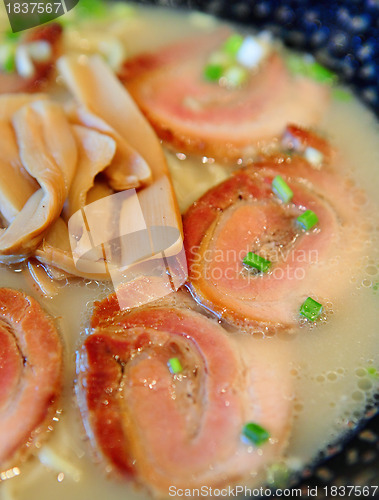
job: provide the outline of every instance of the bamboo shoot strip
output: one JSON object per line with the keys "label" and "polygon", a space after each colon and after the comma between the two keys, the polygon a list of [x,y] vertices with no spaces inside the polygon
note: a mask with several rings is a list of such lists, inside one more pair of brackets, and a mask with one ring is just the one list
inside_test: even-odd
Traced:
{"label": "bamboo shoot strip", "polygon": [[155,179],[163,175],[168,175],[167,165],[160,142],[155,133],[127,91],[119,81],[106,63],[98,56],[82,58],[63,56],[58,61],[58,68],[66,84],[79,102],[89,111],[100,117],[120,134],[146,161],[152,170]]}
{"label": "bamboo shoot strip", "polygon": [[[120,303],[122,303],[121,295],[128,294],[128,288],[133,288],[135,279],[134,265],[138,268],[139,276],[144,275],[148,284],[151,279],[151,261],[162,262],[162,279],[167,279],[167,272],[171,278],[171,285],[166,293],[175,290],[184,283],[187,277],[187,268],[183,249],[181,217],[175,197],[164,154],[159,141],[154,132],[132,99],[107,65],[98,57],[84,58],[62,57],[58,63],[58,68],[66,83],[82,106],[89,112],[96,115],[116,131],[146,162],[152,170],[152,184],[138,192],[138,200],[146,228],[136,232],[132,223],[124,225],[130,218],[123,208],[112,222],[113,226],[118,221],[118,247],[121,251],[121,261],[112,259],[112,250],[115,246],[115,240],[102,242],[108,265],[116,291],[120,291]],[[130,263],[129,240],[139,238],[144,242],[147,236],[149,241],[148,251],[145,243],[137,246],[141,254],[136,256]],[[85,210],[87,219],[90,214],[88,206]],[[138,289],[144,289],[143,284],[139,284]],[[88,236],[88,243],[94,240]],[[90,223],[88,229],[92,231]],[[89,248],[87,253],[94,249]],[[166,247],[161,243],[166,242]]]}

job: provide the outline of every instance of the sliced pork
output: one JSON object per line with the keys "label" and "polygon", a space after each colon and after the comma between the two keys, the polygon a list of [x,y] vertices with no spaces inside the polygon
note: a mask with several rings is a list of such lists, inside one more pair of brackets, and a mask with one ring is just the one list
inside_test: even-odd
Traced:
{"label": "sliced pork", "polygon": [[0,292],[0,468],[11,464],[22,454],[31,449],[33,443],[41,438],[41,432],[46,431],[56,411],[61,388],[62,364],[62,348],[60,339],[52,320],[47,316],[35,300],[18,291],[2,288]]}
{"label": "sliced pork", "polygon": [[[251,481],[252,476],[261,476],[266,465],[279,457],[285,445],[290,425],[291,404],[289,400],[290,384],[285,367],[289,357],[282,352],[277,355],[265,345],[247,337],[241,339],[251,341],[250,349],[230,336],[218,323],[187,307],[175,296],[176,303],[161,303],[155,306],[137,309],[130,312],[120,311],[116,296],[112,295],[96,306],[92,320],[91,331],[80,351],[78,370],[78,393],[81,410],[88,434],[102,459],[116,471],[145,485],[152,492],[158,495],[168,496],[170,485],[187,488],[208,485],[218,486]],[[248,422],[259,424],[269,433],[269,439],[263,444],[246,443],[241,438],[243,427]],[[179,361],[181,370],[173,374],[168,365],[173,358]]]}
{"label": "sliced pork", "polygon": [[121,79],[161,138],[176,151],[208,156],[223,160],[251,157],[260,148],[279,136],[287,123],[292,122],[305,126],[314,125],[322,117],[328,101],[328,88],[305,78],[292,76],[287,69],[282,57],[275,52],[270,53],[259,66],[251,71],[247,82],[234,88],[204,79],[204,68],[214,52],[220,49],[230,33],[226,30],[219,30],[212,34],[202,35],[165,48],[154,54],[145,54],[125,62]]}
{"label": "sliced pork", "polygon": [[[292,326],[298,322],[300,306],[309,295],[324,304],[333,300],[345,285],[344,279],[359,250],[353,243],[360,230],[359,213],[353,208],[356,190],[327,168],[316,169],[300,155],[294,153],[293,157],[279,156],[238,171],[232,177],[209,191],[189,208],[184,217],[184,240],[189,268],[190,288],[198,301],[222,317],[231,321],[246,324],[264,323],[274,327]],[[273,191],[272,182],[279,174],[293,192],[293,199],[285,204]],[[245,258],[250,251],[271,263],[271,267],[265,272],[258,272],[244,263]],[[309,230],[301,229],[296,218],[306,210],[312,210],[318,217],[318,223]]]}

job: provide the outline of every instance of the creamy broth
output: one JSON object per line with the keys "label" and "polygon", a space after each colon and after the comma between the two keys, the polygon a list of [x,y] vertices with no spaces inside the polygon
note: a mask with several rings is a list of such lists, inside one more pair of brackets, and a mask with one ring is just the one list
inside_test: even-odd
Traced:
{"label": "creamy broth", "polygon": [[[327,321],[315,328],[301,327],[293,334],[282,334],[272,337],[259,333],[253,336],[243,333],[233,334],[236,341],[263,354],[270,348],[274,352],[290,352],[287,368],[293,381],[293,392],[286,396],[293,401],[294,415],[292,431],[284,462],[290,469],[299,470],[310,463],[327,445],[336,441],[362,417],[367,403],[371,402],[379,382],[375,369],[379,370],[378,325],[379,277],[379,222],[377,200],[379,185],[379,128],[371,113],[356,101],[346,102],[334,100],[320,128],[343,153],[346,160],[346,174],[365,190],[367,197],[357,198],[357,206],[363,206],[367,216],[361,223],[369,231],[362,256],[351,271],[350,283],[346,284],[345,295],[329,306],[330,311]],[[31,500],[43,497],[58,500],[70,498],[119,500],[123,498],[147,498],[147,494],[114,477],[106,477],[102,465],[96,464],[76,406],[74,390],[76,350],[84,338],[94,301],[103,297],[112,290],[109,285],[79,280],[62,286],[58,296],[52,299],[43,299],[20,270],[14,271],[2,268],[0,272],[0,286],[20,289],[37,298],[45,309],[55,318],[65,346],[65,387],[61,414],[48,440],[39,449],[44,465],[36,457],[19,466],[18,476],[1,483],[0,493],[2,500]],[[213,29],[215,20],[199,14],[184,14],[168,11],[133,7],[133,11],[126,20],[111,21],[114,31],[125,46],[126,54],[132,55],[141,51],[151,49],[187,34]],[[167,152],[167,157],[180,207],[184,210],[205,191],[227,178],[231,170],[208,159],[186,158],[184,154]],[[95,27],[85,22],[80,33],[69,32],[72,39],[77,40],[85,47],[86,34],[105,28],[107,21],[95,21]],[[352,235],[352,246],[359,244],[359,235]],[[74,42],[67,40],[68,47]]]}

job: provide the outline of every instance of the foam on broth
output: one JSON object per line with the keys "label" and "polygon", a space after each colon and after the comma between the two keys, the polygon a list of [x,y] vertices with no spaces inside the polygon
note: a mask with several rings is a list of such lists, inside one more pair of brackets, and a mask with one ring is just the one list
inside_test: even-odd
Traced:
{"label": "foam on broth", "polygon": [[[310,463],[320,450],[338,439],[362,417],[366,404],[371,401],[379,382],[371,368],[379,369],[378,317],[379,277],[379,220],[376,202],[379,188],[379,127],[372,115],[359,103],[334,101],[321,127],[335,144],[346,154],[346,175],[353,178],[367,193],[367,199],[357,199],[357,205],[363,206],[367,216],[361,223],[369,229],[367,241],[361,242],[358,235],[352,235],[352,245],[364,245],[363,255],[354,268],[344,296],[329,306],[332,312],[325,323],[314,328],[304,327],[294,334],[266,338],[263,332],[252,337],[242,333],[238,341],[253,349],[266,349],[269,343],[271,350],[280,351],[284,343],[291,343],[292,358],[288,360],[287,368],[294,382],[293,395],[294,417],[293,428],[287,454],[287,462],[291,467],[300,468]],[[146,498],[148,494],[114,478],[107,478],[100,467],[93,462],[93,456],[82,425],[74,397],[75,353],[85,334],[94,301],[112,291],[108,284],[80,281],[63,286],[58,296],[52,299],[42,299],[26,280],[23,273],[1,268],[0,273],[0,285],[20,289],[36,297],[47,311],[55,318],[65,344],[65,389],[61,415],[47,443],[48,449],[53,451],[63,462],[54,467],[47,467],[34,458],[20,467],[20,475],[1,484],[0,495],[3,500],[34,500],[43,497],[58,500],[77,498],[119,500],[123,498]],[[113,26],[125,44],[129,55],[156,47],[183,35],[211,28],[215,21],[205,17],[162,10],[139,8],[127,21],[119,21]],[[167,155],[180,206],[184,209],[209,188],[225,179],[229,174],[229,170],[206,159],[198,160],[188,159],[180,153]],[[97,30],[104,21],[95,21]],[[85,31],[81,31],[80,36],[85,41]],[[87,29],[94,30],[89,23]]]}

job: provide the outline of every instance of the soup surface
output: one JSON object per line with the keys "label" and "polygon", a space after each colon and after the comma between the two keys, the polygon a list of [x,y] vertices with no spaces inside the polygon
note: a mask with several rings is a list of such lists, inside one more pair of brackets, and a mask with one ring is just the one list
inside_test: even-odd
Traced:
{"label": "soup surface", "polygon": [[[344,295],[327,305],[327,318],[316,326],[301,325],[294,332],[271,335],[263,330],[251,335],[243,331],[233,340],[266,357],[290,351],[285,367],[293,382],[293,391],[286,395],[293,403],[293,424],[288,447],[280,470],[299,471],[311,463],[319,453],[338,440],[358,422],[379,385],[379,331],[378,327],[379,275],[379,217],[377,201],[379,186],[379,127],[372,114],[353,98],[341,100],[336,96],[332,100],[319,129],[344,155],[344,177],[352,179],[363,192],[356,200],[357,207],[362,213],[362,234],[351,234],[351,249],[361,249],[359,257],[349,271],[350,278],[344,287]],[[58,500],[74,498],[119,500],[148,497],[146,492],[114,477],[106,477],[100,465],[95,463],[81,420],[74,391],[76,352],[86,336],[94,301],[104,297],[113,290],[110,284],[78,279],[59,285],[59,294],[52,298],[42,298],[26,277],[21,265],[12,269],[4,267],[0,268],[0,285],[22,290],[38,299],[45,310],[55,318],[64,343],[65,353],[64,396],[59,417],[49,439],[37,449],[36,456],[0,477],[16,476],[1,482],[0,493],[2,500],[33,500],[43,497]],[[122,57],[131,57],[141,52],[152,50],[188,35],[210,32],[222,23],[204,15],[176,12],[169,10],[133,6],[123,6],[120,15],[110,14],[103,19],[95,18],[83,19],[67,26],[64,41],[67,52],[97,52],[100,40],[110,39],[120,44]],[[180,151],[174,153],[167,150],[166,154],[178,202],[183,212],[206,191],[227,178],[234,169],[218,163],[209,158],[188,157]],[[51,93],[62,100],[66,97],[59,81],[51,87]]]}

